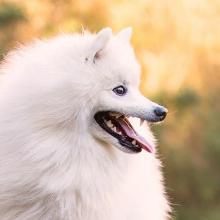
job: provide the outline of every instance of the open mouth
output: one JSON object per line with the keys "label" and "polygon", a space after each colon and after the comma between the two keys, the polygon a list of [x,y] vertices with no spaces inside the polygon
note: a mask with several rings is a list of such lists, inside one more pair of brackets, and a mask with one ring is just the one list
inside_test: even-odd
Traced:
{"label": "open mouth", "polygon": [[[119,143],[124,147],[130,151],[136,153],[143,151],[141,150],[143,149],[151,153],[153,152],[153,146],[144,138],[136,132],[126,116],[120,113],[108,111],[103,111],[95,114],[94,118],[101,128],[103,129],[109,134],[118,140]],[[144,120],[140,119],[141,124]]]}

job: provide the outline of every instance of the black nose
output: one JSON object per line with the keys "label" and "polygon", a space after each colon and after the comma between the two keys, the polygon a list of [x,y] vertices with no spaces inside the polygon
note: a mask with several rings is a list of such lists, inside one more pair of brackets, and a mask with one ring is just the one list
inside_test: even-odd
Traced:
{"label": "black nose", "polygon": [[161,106],[160,107],[156,107],[154,110],[155,116],[156,114],[157,118],[158,116],[161,121],[164,120],[167,114],[168,110],[165,108]]}

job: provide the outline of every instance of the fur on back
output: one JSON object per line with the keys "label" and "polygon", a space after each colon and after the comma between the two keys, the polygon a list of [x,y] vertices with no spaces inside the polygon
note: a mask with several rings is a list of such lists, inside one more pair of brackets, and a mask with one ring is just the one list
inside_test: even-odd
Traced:
{"label": "fur on back", "polygon": [[[109,87],[113,81],[124,77],[131,81],[139,80],[139,66],[136,62],[132,48],[129,43],[125,43],[119,37],[111,36],[107,47],[101,56],[106,56],[98,70],[94,65],[86,64],[85,59],[90,52],[92,43],[97,35],[88,33],[84,35],[61,35],[49,40],[35,42],[26,47],[22,47],[9,54],[2,65],[1,73],[4,74],[0,84],[0,220],[165,220],[168,216],[169,206],[164,192],[163,179],[160,170],[160,163],[155,154],[151,154],[144,152],[137,154],[127,154],[105,142],[98,139],[91,133],[92,116],[99,107],[101,100],[100,94],[104,95],[105,88]],[[153,141],[151,133],[146,126],[140,127],[134,120],[135,124],[142,134]],[[105,105],[113,106],[111,99],[105,98]]]}

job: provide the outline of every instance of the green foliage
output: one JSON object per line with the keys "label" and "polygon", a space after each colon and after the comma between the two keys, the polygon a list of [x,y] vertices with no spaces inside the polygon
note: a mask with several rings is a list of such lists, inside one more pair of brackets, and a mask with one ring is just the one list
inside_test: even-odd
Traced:
{"label": "green foliage", "polygon": [[3,27],[12,23],[20,21],[25,20],[25,16],[23,11],[22,8],[18,7],[18,6],[11,3],[3,3],[1,4],[0,5],[0,27]]}
{"label": "green foliage", "polygon": [[197,103],[198,101],[198,96],[192,89],[188,88],[184,89],[181,89],[183,90],[179,91],[175,98],[174,102],[176,106],[176,108],[180,111],[181,111]]}
{"label": "green foliage", "polygon": [[202,97],[191,89],[185,88],[175,95],[169,95],[163,92],[159,93],[157,98],[163,102],[161,96],[167,99],[168,108],[175,110],[176,114],[168,117],[166,122],[160,129],[156,128],[157,134],[161,147],[162,155],[164,156],[165,170],[167,184],[170,188],[169,193],[174,203],[173,207],[176,211],[175,215],[177,220],[192,220],[196,219],[209,220],[215,220],[220,219],[220,177],[219,173],[220,161],[220,140],[219,136],[220,126],[220,112],[219,114],[220,104],[216,99],[220,91],[214,88],[210,91],[206,91],[206,95]]}

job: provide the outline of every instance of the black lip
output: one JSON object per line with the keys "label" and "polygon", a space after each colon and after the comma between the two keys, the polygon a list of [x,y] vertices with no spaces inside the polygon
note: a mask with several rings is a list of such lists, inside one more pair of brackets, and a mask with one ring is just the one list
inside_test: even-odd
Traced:
{"label": "black lip", "polygon": [[104,121],[104,117],[108,119],[109,114],[109,111],[104,111],[100,112],[97,112],[94,116],[95,121],[99,124],[100,127],[112,136],[118,140],[121,145],[125,147],[131,151],[135,153],[138,153],[142,151],[142,149],[141,147],[137,147],[132,144],[129,137],[117,134],[117,133],[112,131],[105,123]]}

